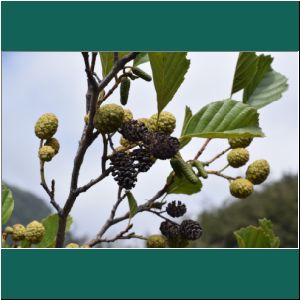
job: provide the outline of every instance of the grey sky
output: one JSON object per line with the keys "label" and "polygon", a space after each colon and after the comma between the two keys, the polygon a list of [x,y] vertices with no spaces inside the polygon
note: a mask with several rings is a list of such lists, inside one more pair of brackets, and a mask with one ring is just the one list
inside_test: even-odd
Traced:
{"label": "grey sky", "polygon": [[[60,125],[56,136],[61,142],[61,151],[46,167],[46,175],[48,179],[56,178],[57,201],[63,205],[68,192],[73,161],[83,126],[83,119],[85,108],[86,81],[81,54],[72,52],[20,53],[2,53],[2,175],[4,180],[29,190],[48,200],[39,183],[39,162],[37,156],[39,141],[34,134],[34,125],[39,116],[46,112],[53,112],[59,117]],[[298,172],[298,53],[269,53],[274,57],[273,68],[289,78],[289,90],[285,92],[281,100],[260,110],[260,124],[267,137],[263,139],[258,139],[249,147],[251,160],[265,158],[271,163],[272,171],[269,180],[277,179],[285,172]],[[186,105],[190,106],[193,112],[212,101],[225,99],[229,97],[235,65],[238,53],[195,52],[187,54],[191,60],[191,67],[182,86],[166,109],[176,115],[178,125],[174,135],[179,135]],[[85,234],[92,238],[108,216],[111,207],[116,197],[117,188],[115,183],[111,178],[107,179],[79,197],[71,214],[75,221],[73,230],[79,234]],[[229,198],[228,184],[225,180],[211,176],[204,183],[201,193],[189,197],[182,195],[168,195],[167,200],[183,199],[191,215],[194,215],[203,209],[222,204],[225,198]],[[128,108],[132,110],[136,118],[149,116],[156,112],[156,98],[153,84],[137,79],[132,85]],[[132,191],[140,204],[163,186],[166,177],[171,170],[168,161],[160,161],[146,174],[140,174],[138,186]],[[79,183],[82,184],[97,176],[100,171],[101,142],[99,138],[89,150],[81,170]],[[136,217],[136,232],[141,234],[158,232],[160,220],[146,213]],[[202,159],[208,159],[227,147],[226,140],[216,140],[211,143]],[[182,152],[185,159],[192,158],[202,143],[204,139],[194,139]],[[243,174],[245,168],[237,170],[227,170],[228,175]],[[211,167],[215,169],[224,166],[226,160],[222,159]],[[118,103],[119,99],[117,90],[108,102]],[[125,201],[120,208],[120,214],[128,209]],[[141,66],[145,71],[151,71],[148,63]],[[121,227],[116,227],[107,234],[111,235]],[[97,71],[101,74],[100,64],[98,60]],[[236,95],[233,99],[240,100],[241,95]]]}

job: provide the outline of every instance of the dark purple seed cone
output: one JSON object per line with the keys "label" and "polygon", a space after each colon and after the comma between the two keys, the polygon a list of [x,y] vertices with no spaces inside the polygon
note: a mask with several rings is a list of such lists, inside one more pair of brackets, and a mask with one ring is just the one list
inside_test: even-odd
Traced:
{"label": "dark purple seed cone", "polygon": [[180,226],[180,233],[183,238],[187,240],[196,240],[200,238],[202,234],[202,229],[199,223],[195,221],[191,220],[186,220],[182,222]]}
{"label": "dark purple seed cone", "polygon": [[166,211],[170,216],[175,218],[183,216],[186,213],[187,209],[186,210],[186,205],[181,202],[182,201],[175,202],[177,201],[173,201],[167,205]]}

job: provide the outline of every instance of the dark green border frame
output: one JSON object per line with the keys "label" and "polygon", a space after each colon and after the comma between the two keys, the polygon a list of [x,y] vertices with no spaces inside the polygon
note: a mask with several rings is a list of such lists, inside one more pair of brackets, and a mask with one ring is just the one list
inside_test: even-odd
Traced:
{"label": "dark green border frame", "polygon": [[[70,51],[91,50],[190,51],[240,51],[244,50],[265,51],[299,51],[299,21],[299,2],[130,2],[1,2],[2,14],[2,51]],[[4,249],[1,254],[2,262],[2,298],[32,299],[39,298],[86,298],[128,298],[211,299],[260,298],[295,299],[299,297],[298,271],[299,254],[297,249],[240,250],[236,249],[216,250],[192,249],[174,250],[135,249],[55,250],[14,250]]]}
{"label": "dark green border frame", "polygon": [[108,51],[112,50],[183,51],[242,51],[246,50],[267,51],[297,51],[299,47],[298,29],[299,19],[299,2],[266,2],[262,1],[256,2],[241,1],[237,2],[191,2],[187,1],[179,2],[87,2],[35,2],[2,2],[2,51],[68,51],[97,50]]}
{"label": "dark green border frame", "polygon": [[299,294],[298,289],[298,265],[299,261],[298,250],[270,249],[256,249],[243,250],[233,249],[223,250],[163,249],[159,250],[149,249],[140,250],[134,249],[112,249],[78,250],[74,249],[52,250],[27,250],[2,250],[2,280],[3,298],[53,299],[58,298],[81,299],[161,299],[256,299],[297,299]]}

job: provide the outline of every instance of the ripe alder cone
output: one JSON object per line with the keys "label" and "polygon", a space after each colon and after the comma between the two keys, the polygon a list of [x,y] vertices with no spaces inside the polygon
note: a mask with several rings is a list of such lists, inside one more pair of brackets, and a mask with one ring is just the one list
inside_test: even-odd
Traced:
{"label": "ripe alder cone", "polygon": [[246,178],[254,184],[256,185],[259,184],[263,183],[267,178],[270,172],[270,168],[269,163],[265,160],[257,160],[248,166],[246,173]]}
{"label": "ripe alder cone", "polygon": [[49,139],[56,133],[58,126],[58,120],[56,116],[52,113],[46,113],[39,118],[35,125],[35,133],[38,138],[43,139]]}
{"label": "ripe alder cone", "polygon": [[101,134],[111,133],[115,132],[118,128],[120,128],[123,122],[124,116],[124,111],[122,107],[118,105],[114,104],[106,104],[97,109],[97,110],[94,117],[94,126]]}
{"label": "ripe alder cone", "polygon": [[234,180],[230,183],[230,191],[232,195],[233,196],[237,198],[242,198],[240,199],[246,198],[251,195],[251,194],[253,191],[253,184],[247,179],[243,178],[239,178]]}
{"label": "ripe alder cone", "polygon": [[45,229],[43,225],[37,221],[32,221],[34,222],[29,223],[26,228],[25,237],[28,241],[35,244],[40,242],[43,238],[44,237]]}
{"label": "ripe alder cone", "polygon": [[243,148],[237,148],[232,150],[228,153],[227,158],[229,165],[234,168],[238,168],[244,165],[248,162],[249,158],[249,153],[247,149]]}

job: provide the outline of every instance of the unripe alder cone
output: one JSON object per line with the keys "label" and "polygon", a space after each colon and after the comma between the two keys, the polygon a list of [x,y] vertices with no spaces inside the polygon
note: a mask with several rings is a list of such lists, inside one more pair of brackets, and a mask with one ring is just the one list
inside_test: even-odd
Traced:
{"label": "unripe alder cone", "polygon": [[133,115],[131,111],[128,109],[124,109],[124,114],[123,123],[126,123],[132,120],[133,119]]}
{"label": "unripe alder cone", "polygon": [[67,244],[65,248],[79,248],[79,245],[75,243],[69,243],[68,246]]}
{"label": "unripe alder cone", "polygon": [[58,126],[58,120],[56,116],[52,113],[46,113],[39,118],[35,125],[35,133],[38,138],[43,139],[49,139],[56,133]]}
{"label": "unripe alder cone", "polygon": [[111,133],[115,132],[118,128],[120,128],[123,122],[124,116],[124,111],[122,107],[118,105],[114,104],[107,104],[99,107],[97,110],[95,114],[93,122],[94,122],[94,126],[100,133],[104,134]]}
{"label": "unripe alder cone", "polygon": [[176,126],[176,120],[175,116],[172,113],[164,111],[158,115],[157,113],[151,116],[150,119],[151,124],[150,122],[151,131],[160,131],[170,135],[171,134],[172,134]]}
{"label": "unripe alder cone", "polygon": [[26,226],[25,239],[34,244],[38,243],[43,239],[45,232],[45,227],[40,222],[36,221],[33,221]]}
{"label": "unripe alder cone", "polygon": [[60,147],[60,145],[57,139],[55,138],[51,138],[47,140],[45,144],[45,146],[49,146],[53,148],[55,152],[56,155],[59,151]]}
{"label": "unripe alder cone", "polygon": [[40,160],[45,161],[52,161],[50,160],[54,157],[55,153],[55,150],[50,146],[42,146],[39,150],[39,156]]}
{"label": "unripe alder cone", "polygon": [[249,153],[247,149],[243,148],[235,148],[237,149],[233,149],[228,153],[227,158],[227,160],[229,165],[234,168],[238,168],[244,165],[248,162],[249,158]]}
{"label": "unripe alder cone", "polygon": [[254,184],[256,185],[259,184],[263,183],[267,178],[270,172],[270,168],[269,163],[265,160],[257,160],[248,166],[246,173],[246,178]]}
{"label": "unripe alder cone", "polygon": [[167,245],[167,241],[165,237],[161,235],[152,235],[148,237],[147,242],[147,248],[165,248]]}
{"label": "unripe alder cone", "polygon": [[246,198],[252,194],[253,190],[253,184],[247,179],[243,178],[239,178],[234,180],[230,183],[230,191],[232,195],[233,196],[241,199]]}
{"label": "unripe alder cone", "polygon": [[139,68],[135,67],[132,67],[132,73],[144,80],[147,81],[151,81],[152,79],[152,77],[148,74]]}
{"label": "unripe alder cone", "polygon": [[120,91],[120,101],[122,105],[126,105],[128,101],[129,92],[130,88],[130,83],[131,83],[129,78],[127,77],[123,77],[121,78]]}
{"label": "unripe alder cone", "polygon": [[20,224],[15,224],[14,226],[13,224],[12,240],[17,241],[23,240],[25,238],[25,234],[26,230],[24,226]]}
{"label": "unripe alder cone", "polygon": [[244,148],[248,147],[251,143],[253,139],[254,138],[229,138],[228,140],[229,144],[233,149],[238,148]]}

